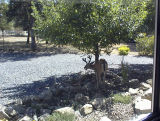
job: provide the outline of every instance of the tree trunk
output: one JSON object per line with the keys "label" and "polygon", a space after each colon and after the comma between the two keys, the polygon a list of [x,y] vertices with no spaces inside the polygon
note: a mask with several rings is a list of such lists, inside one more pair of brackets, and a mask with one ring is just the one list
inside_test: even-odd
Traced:
{"label": "tree trunk", "polygon": [[30,29],[28,27],[28,33],[27,40],[26,44],[29,44],[30,40]]}
{"label": "tree trunk", "polygon": [[48,44],[48,40],[46,40],[46,44]]}
{"label": "tree trunk", "polygon": [[31,29],[31,47],[32,51],[35,51],[37,47],[36,44],[35,38],[34,31],[35,30]]}
{"label": "tree trunk", "polygon": [[[98,62],[99,60],[99,55],[100,53],[98,43],[96,43],[95,48],[95,63],[100,63]],[[99,71],[96,67],[95,70],[96,76],[97,86],[97,90],[99,87],[99,83],[100,81],[99,74],[98,70]]]}
{"label": "tree trunk", "polygon": [[99,60],[99,53],[100,55],[98,43],[96,43],[95,48],[95,62],[98,62]]}
{"label": "tree trunk", "polygon": [[4,50],[4,30],[2,30],[2,34],[3,42],[3,52]]}

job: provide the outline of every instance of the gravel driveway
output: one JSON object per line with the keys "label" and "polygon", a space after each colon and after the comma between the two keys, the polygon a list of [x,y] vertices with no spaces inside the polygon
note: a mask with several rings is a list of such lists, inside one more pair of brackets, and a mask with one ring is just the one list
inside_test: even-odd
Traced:
{"label": "gravel driveway", "polygon": [[[48,54],[37,55],[31,54],[9,54],[5,53],[7,54],[0,54],[0,104],[6,104],[13,101],[15,97],[16,98],[20,95],[19,93],[21,92],[21,96],[29,95],[30,94],[34,94],[35,88],[35,87],[40,86],[47,83],[48,84],[52,83],[53,78],[74,73],[77,73],[84,70],[83,68],[85,64],[81,59],[83,55],[67,54],[50,55]],[[153,58],[145,57],[131,56],[127,56],[125,57],[125,61],[129,64],[153,64]],[[108,56],[106,55],[101,56],[106,59],[109,65],[109,68],[118,68],[118,66],[121,62],[122,57],[121,56],[113,55]]]}

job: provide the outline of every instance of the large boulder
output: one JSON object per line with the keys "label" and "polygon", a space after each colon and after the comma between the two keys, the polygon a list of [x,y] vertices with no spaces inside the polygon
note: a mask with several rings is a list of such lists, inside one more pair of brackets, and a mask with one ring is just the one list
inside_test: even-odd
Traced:
{"label": "large boulder", "polygon": [[62,107],[64,108],[60,108],[53,111],[56,112],[58,112],[64,114],[64,113],[75,114],[75,112],[73,108],[69,107]]}
{"label": "large boulder", "polygon": [[93,106],[90,104],[85,104],[80,110],[81,115],[85,116],[93,112]]}
{"label": "large boulder", "polygon": [[139,99],[136,99],[134,103],[135,107],[134,106],[136,114],[144,114],[152,112],[151,111],[151,101],[150,100],[138,98]]}

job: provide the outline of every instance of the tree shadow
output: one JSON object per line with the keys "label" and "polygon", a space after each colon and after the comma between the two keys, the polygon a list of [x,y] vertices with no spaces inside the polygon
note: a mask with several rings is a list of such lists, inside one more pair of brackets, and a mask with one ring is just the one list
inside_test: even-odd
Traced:
{"label": "tree shadow", "polygon": [[54,54],[44,53],[37,53],[39,54],[35,53],[24,53],[26,52],[22,53],[16,53],[18,52],[14,53],[10,52],[6,52],[4,53],[0,53],[0,61],[1,63],[9,61],[24,61],[34,58],[36,58],[44,56],[50,56]]}
{"label": "tree shadow", "polygon": [[[121,78],[118,78],[114,75],[122,76],[121,74],[121,70],[119,67],[118,69],[110,68],[109,71],[114,73],[116,75],[110,74],[109,73],[106,77],[108,82],[104,84],[103,83],[98,91],[95,87],[96,87],[95,74],[93,73],[88,72],[84,74],[80,73],[76,73],[68,75],[64,75],[60,77],[53,76],[45,78],[41,80],[36,81],[32,83],[19,85],[14,87],[2,89],[2,93],[4,93],[4,96],[0,98],[3,98],[14,99],[21,98],[19,99],[32,95],[38,95],[44,91],[50,89],[54,89],[52,90],[58,89],[62,89],[64,94],[63,96],[62,96],[65,101],[66,96],[64,95],[71,95],[70,99],[74,98],[75,94],[80,93],[82,93],[89,96],[89,97],[93,97],[98,93],[102,93],[100,94],[106,97],[106,96],[110,96],[110,94],[120,92],[124,92],[128,91],[129,88],[138,88],[140,83],[143,82],[146,82],[147,79],[151,79],[153,74],[153,65],[151,64],[145,65],[136,64],[132,65],[128,65],[128,80],[134,79],[138,79],[139,80],[139,84],[136,84],[136,86],[132,87],[133,86],[129,84],[131,83],[123,83],[123,79],[122,81]],[[60,95],[56,95],[57,97],[62,95],[58,94]],[[73,90],[70,89],[72,86]]]}

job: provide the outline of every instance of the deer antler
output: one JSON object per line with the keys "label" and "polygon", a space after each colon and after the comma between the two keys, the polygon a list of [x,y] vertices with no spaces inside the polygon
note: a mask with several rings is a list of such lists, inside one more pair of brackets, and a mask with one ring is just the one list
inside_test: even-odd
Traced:
{"label": "deer antler", "polygon": [[92,56],[90,55],[88,55],[89,63],[91,62]]}
{"label": "deer antler", "polygon": [[86,59],[87,58],[82,58],[82,60],[86,63],[88,63]]}

